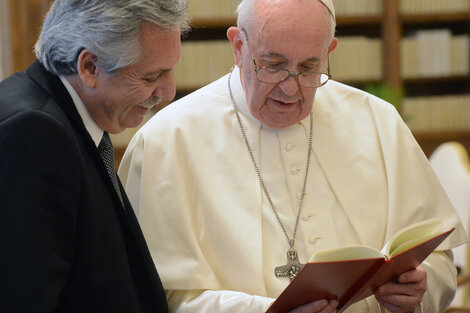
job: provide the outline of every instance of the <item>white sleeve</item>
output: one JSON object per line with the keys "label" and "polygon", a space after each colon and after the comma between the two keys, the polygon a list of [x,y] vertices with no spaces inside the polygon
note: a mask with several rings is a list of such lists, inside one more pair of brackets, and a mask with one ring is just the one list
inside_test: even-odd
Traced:
{"label": "white sleeve", "polygon": [[265,297],[250,295],[240,292],[223,290],[219,291],[213,290],[194,290],[192,291],[167,291],[168,305],[171,313],[191,313],[195,312],[202,313],[238,313],[242,312],[247,313],[264,313],[275,299]]}
{"label": "white sleeve", "polygon": [[443,312],[451,302],[455,294],[456,288],[456,276],[457,274],[456,269],[453,263],[453,258],[451,250],[444,251],[433,252],[422,264],[422,266],[427,272],[427,290],[423,298],[422,304],[423,312]]}

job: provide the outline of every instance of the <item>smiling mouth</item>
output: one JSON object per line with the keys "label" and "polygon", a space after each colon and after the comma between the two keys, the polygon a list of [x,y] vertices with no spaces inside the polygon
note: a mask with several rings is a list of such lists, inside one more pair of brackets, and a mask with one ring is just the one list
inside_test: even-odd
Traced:
{"label": "smiling mouth", "polygon": [[155,105],[156,104],[148,103],[146,104],[139,104],[140,107],[147,109],[152,109]]}
{"label": "smiling mouth", "polygon": [[137,105],[139,106],[146,109],[151,109],[157,105],[161,102],[162,98],[158,97],[153,97]]}
{"label": "smiling mouth", "polygon": [[291,101],[287,102],[280,100],[273,99],[271,98],[272,101],[277,104],[283,106],[290,106],[295,105],[299,102],[297,101]]}

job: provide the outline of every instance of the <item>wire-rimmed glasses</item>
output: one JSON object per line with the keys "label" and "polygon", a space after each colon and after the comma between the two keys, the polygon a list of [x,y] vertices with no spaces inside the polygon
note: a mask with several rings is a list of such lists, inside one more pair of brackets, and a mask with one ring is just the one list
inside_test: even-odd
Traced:
{"label": "wire-rimmed glasses", "polygon": [[[326,84],[331,77],[330,70],[329,55],[327,61],[328,62],[327,69],[327,73],[311,71],[300,72],[292,72],[286,69],[282,69],[271,67],[262,66],[258,66],[253,56],[252,55],[252,60],[257,79],[262,82],[270,84],[277,84],[285,80],[290,76],[294,77],[299,84],[304,87],[311,88],[317,88],[322,86]],[[248,37],[246,31],[242,29],[246,37],[248,43]],[[248,45],[249,50],[251,51],[249,44]]]}

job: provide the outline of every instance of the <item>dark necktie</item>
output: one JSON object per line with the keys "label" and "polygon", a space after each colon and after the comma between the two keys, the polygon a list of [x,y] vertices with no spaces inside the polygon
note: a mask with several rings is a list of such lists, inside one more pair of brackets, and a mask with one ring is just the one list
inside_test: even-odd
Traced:
{"label": "dark necktie", "polygon": [[99,151],[102,159],[105,165],[110,178],[113,184],[114,188],[120,199],[122,204],[123,203],[117,179],[117,177],[114,165],[114,152],[112,144],[108,133],[104,132],[103,136],[98,146]]}

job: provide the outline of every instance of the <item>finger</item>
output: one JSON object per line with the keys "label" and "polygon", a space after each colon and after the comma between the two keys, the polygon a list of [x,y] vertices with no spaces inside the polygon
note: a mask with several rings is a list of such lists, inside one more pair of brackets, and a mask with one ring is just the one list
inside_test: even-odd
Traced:
{"label": "finger", "polygon": [[337,300],[331,300],[326,308],[321,311],[320,313],[332,313],[336,312],[336,309],[338,305],[339,304]]}
{"label": "finger", "polygon": [[380,296],[395,295],[404,295],[417,297],[421,299],[427,289],[426,281],[422,282],[416,283],[407,283],[403,284],[397,283],[388,283],[378,288],[375,294]]}
{"label": "finger", "polygon": [[414,296],[400,295],[391,295],[377,296],[376,294],[376,300],[390,311],[395,312],[399,311],[402,312],[412,310],[421,303],[422,299]]}
{"label": "finger", "polygon": [[292,310],[287,312],[288,313],[302,313],[319,312],[323,309],[328,305],[328,301],[326,300],[317,300],[319,301],[314,301],[296,308]]}
{"label": "finger", "polygon": [[414,270],[406,272],[402,274],[398,277],[398,283],[426,282],[427,278],[427,273],[423,268],[419,267]]}
{"label": "finger", "polygon": [[304,305],[296,308],[286,313],[334,313],[336,308],[338,304],[337,300],[326,301],[328,300],[318,300]]}

